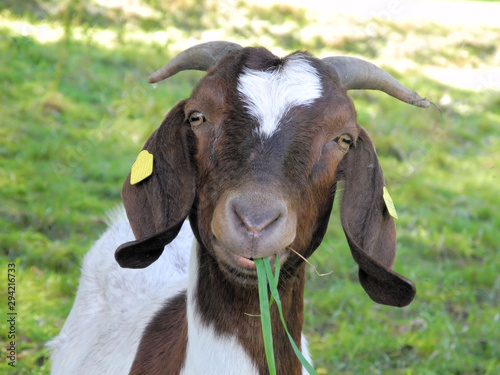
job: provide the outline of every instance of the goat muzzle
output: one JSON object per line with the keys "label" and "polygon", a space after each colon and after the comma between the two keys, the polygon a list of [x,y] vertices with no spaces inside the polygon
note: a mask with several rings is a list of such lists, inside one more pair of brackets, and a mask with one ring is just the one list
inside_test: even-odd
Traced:
{"label": "goat muzzle", "polygon": [[261,192],[259,188],[252,186],[223,196],[216,206],[211,224],[212,232],[216,240],[215,252],[218,259],[238,270],[243,269],[254,270],[253,258],[271,258],[277,255],[284,261],[288,253],[286,249],[294,240],[296,235],[297,217],[295,210],[291,208],[287,201],[278,194]]}

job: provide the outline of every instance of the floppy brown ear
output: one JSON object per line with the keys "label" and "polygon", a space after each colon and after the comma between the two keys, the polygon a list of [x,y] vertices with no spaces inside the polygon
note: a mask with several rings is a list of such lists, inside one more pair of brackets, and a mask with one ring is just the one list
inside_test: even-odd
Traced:
{"label": "floppy brown ear", "polygon": [[153,155],[153,170],[150,176],[132,185],[130,180],[131,174],[127,176],[122,189],[122,198],[131,227],[137,240],[120,245],[115,254],[115,257],[120,266],[126,268],[143,268],[148,266],[159,258],[165,245],[172,241],[176,237],[191,209],[195,196],[195,178],[190,156],[190,127],[185,125],[184,100],[168,113],[161,125],[150,137],[145,144],[143,149]]}
{"label": "floppy brown ear", "polygon": [[396,252],[396,235],[394,219],[390,216],[383,198],[384,177],[372,142],[366,131],[359,126],[360,132],[356,144],[351,147],[339,166],[339,177],[345,181],[343,196],[340,207],[341,222],[353,257],[359,267],[359,279],[362,286],[373,301],[386,305],[402,307],[408,305],[414,298],[416,291],[414,284],[409,280],[393,271],[392,267]]}

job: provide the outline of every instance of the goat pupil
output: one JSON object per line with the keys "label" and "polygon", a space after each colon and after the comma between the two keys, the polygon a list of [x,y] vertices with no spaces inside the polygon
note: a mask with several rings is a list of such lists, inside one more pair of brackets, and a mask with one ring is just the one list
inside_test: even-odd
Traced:
{"label": "goat pupil", "polygon": [[205,123],[205,117],[200,113],[196,113],[192,115],[191,114],[189,121],[191,124],[192,125],[196,126],[197,125],[201,125],[204,121]]}
{"label": "goat pupil", "polygon": [[342,144],[348,147],[352,144],[352,139],[348,136],[341,136],[339,140],[339,145],[340,143],[342,147]]}

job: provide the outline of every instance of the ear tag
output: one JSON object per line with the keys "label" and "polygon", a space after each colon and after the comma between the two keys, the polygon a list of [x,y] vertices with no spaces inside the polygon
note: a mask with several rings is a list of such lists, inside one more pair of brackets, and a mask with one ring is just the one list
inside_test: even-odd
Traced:
{"label": "ear tag", "polygon": [[389,213],[394,219],[398,219],[398,217],[395,206],[391,197],[389,193],[387,188],[384,185],[383,190],[383,198],[387,207]]}
{"label": "ear tag", "polygon": [[146,150],[142,150],[139,154],[131,169],[130,184],[133,185],[145,179],[151,175],[153,170],[153,155]]}

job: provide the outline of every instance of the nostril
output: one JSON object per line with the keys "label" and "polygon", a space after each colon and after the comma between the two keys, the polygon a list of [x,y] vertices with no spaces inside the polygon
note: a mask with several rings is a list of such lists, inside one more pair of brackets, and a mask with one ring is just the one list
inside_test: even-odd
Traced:
{"label": "nostril", "polygon": [[238,223],[246,228],[247,231],[253,234],[257,234],[271,227],[281,219],[284,213],[276,207],[266,207],[236,204],[233,207],[233,212]]}
{"label": "nostril", "polygon": [[275,222],[279,220],[280,215],[263,216],[258,214],[258,217],[252,216],[240,216],[242,222],[247,230],[252,233],[255,234],[259,233],[268,228]]}

